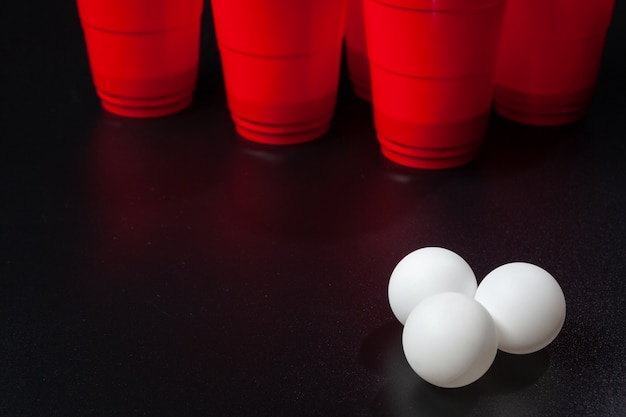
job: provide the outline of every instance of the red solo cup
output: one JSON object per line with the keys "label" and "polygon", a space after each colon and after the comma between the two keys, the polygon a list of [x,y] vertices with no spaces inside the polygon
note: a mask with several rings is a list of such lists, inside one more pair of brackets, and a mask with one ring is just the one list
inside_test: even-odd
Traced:
{"label": "red solo cup", "polygon": [[197,80],[201,21],[203,0],[76,0],[85,37],[93,80],[102,105],[108,111],[125,117],[156,117],[171,114],[183,109],[191,103]]}
{"label": "red solo cup", "polygon": [[371,87],[369,61],[367,54],[363,12],[363,0],[348,0],[348,6],[346,19],[345,38],[346,58],[348,71],[355,94],[365,100],[371,101]]}
{"label": "red solo cup", "polygon": [[242,137],[257,142],[275,145],[285,145],[310,141],[323,135],[329,128],[336,103],[346,7],[346,0],[212,0],[213,16],[222,65],[228,105],[237,131]]}
{"label": "red solo cup", "polygon": [[523,123],[535,125],[559,125],[577,121],[585,115],[594,91],[606,36],[615,0],[507,0],[501,46],[496,71],[496,85],[494,91],[495,110],[505,117]]}
{"label": "red solo cup", "polygon": [[367,45],[371,68],[372,94],[375,126],[383,155],[395,163],[415,168],[440,169],[463,165],[477,156],[487,127],[492,99],[494,72],[504,8],[504,0],[365,0],[364,9]]}

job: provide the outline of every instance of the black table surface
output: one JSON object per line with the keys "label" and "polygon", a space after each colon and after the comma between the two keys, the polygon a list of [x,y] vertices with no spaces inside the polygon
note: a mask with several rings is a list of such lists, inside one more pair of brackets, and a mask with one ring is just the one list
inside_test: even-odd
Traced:
{"label": "black table surface", "polygon": [[[596,93],[586,119],[568,126],[544,128],[519,125],[493,114],[480,157],[464,167],[441,171],[407,170],[386,161],[378,151],[370,104],[354,96],[343,63],[337,107],[329,133],[315,142],[289,147],[258,146],[237,136],[228,112],[209,7],[204,12],[199,83],[193,106],[178,114],[151,120],[126,119],[103,112],[95,95],[75,4],[70,1],[11,2],[1,3],[0,221],[0,416],[626,416],[626,41],[624,1],[618,1],[608,36]],[[491,370],[477,382],[460,389],[440,389],[425,383],[411,371],[401,351],[401,325],[393,318],[385,291],[394,265],[410,251],[425,246],[444,246],[464,256],[480,280],[493,268],[514,260],[538,264],[556,276],[565,293],[568,310],[563,330],[550,346],[530,356],[499,353]]]}

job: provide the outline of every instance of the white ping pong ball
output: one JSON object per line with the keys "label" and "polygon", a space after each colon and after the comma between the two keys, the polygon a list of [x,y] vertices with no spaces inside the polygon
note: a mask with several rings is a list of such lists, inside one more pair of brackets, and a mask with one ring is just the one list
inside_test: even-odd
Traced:
{"label": "white ping pong ball", "polygon": [[439,247],[424,247],[408,254],[398,263],[392,272],[388,286],[388,297],[390,306],[395,316],[403,325],[409,314],[417,304],[428,296],[443,292],[458,292],[473,297],[478,285],[474,272],[465,260],[457,254],[447,249]]}
{"label": "white ping pong ball", "polygon": [[402,343],[406,359],[413,370],[426,381],[434,385],[445,388],[456,388],[470,384],[483,376],[493,363],[497,352],[497,335],[495,325],[487,310],[473,298],[457,292],[444,292],[428,297],[418,304],[408,317],[403,330]]}
{"label": "white ping pong ball", "polygon": [[535,352],[545,347],[554,340],[562,328],[565,320],[566,312],[565,298],[562,289],[552,275],[543,269],[530,263],[516,262],[503,265],[490,272],[481,282],[475,294],[475,299],[487,309],[493,318],[497,329],[499,342],[499,349],[505,352],[516,354],[526,354]]}

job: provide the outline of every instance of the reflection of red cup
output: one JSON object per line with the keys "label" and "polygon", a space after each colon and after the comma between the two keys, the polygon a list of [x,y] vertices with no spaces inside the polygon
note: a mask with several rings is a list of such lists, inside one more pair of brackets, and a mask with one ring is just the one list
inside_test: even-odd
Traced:
{"label": "reflection of red cup", "polygon": [[299,143],[312,140],[322,135],[328,130],[336,103],[346,4],[346,0],[212,0],[213,14],[223,70],[228,103],[236,129],[240,135],[253,141],[274,145]]}
{"label": "reflection of red cup", "polygon": [[594,90],[600,64],[606,34],[611,18],[614,0],[508,0],[496,73],[496,85],[494,91],[495,109],[505,117],[523,123],[539,125],[555,125],[573,122],[585,115]]}
{"label": "reflection of red cup", "polygon": [[388,159],[403,165],[416,168],[438,169],[456,166],[469,162],[478,154],[487,126],[492,98],[494,70],[503,15],[504,0],[364,0],[364,11],[368,53],[371,65],[372,93],[375,125],[382,152]]}
{"label": "reflection of red cup", "polygon": [[203,0],[77,0],[78,7],[86,42],[94,84],[104,108],[110,112],[129,117],[155,117],[174,113],[188,106],[191,102],[197,79],[202,8]]}
{"label": "reflection of red cup", "polygon": [[370,70],[365,37],[365,33],[363,11],[363,0],[348,0],[348,6],[346,19],[345,38],[346,55],[347,67],[354,91],[356,95],[371,102]]}

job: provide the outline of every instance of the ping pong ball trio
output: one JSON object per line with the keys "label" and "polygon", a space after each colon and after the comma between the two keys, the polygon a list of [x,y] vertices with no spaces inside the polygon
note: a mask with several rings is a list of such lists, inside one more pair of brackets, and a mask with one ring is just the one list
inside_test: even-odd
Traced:
{"label": "ping pong ball trio", "polygon": [[535,265],[522,262],[508,263],[493,270],[478,284],[473,271],[464,259],[448,249],[437,247],[425,247],[409,253],[396,265],[389,280],[388,293],[390,306],[395,316],[404,326],[402,337],[403,350],[410,367],[423,379],[436,386],[454,388],[470,384],[485,374],[493,362],[498,349],[508,353],[519,354],[533,353],[545,347],[555,339],[564,324],[566,309],[564,294],[556,280],[545,270]]}

